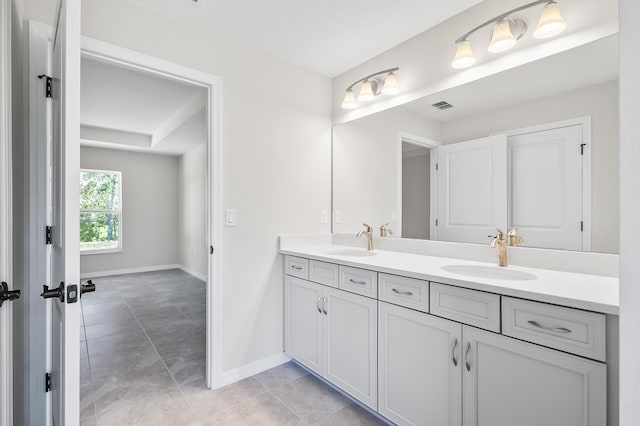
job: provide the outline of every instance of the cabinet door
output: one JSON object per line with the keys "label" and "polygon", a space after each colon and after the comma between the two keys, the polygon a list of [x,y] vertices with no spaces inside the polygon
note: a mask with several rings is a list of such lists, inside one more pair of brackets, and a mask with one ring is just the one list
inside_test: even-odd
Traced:
{"label": "cabinet door", "polygon": [[383,415],[399,425],[460,425],[462,421],[462,394],[461,349],[462,345],[461,332],[462,326],[458,323],[389,304],[380,301],[379,309],[379,412]]}
{"label": "cabinet door", "polygon": [[606,424],[606,365],[496,334],[465,326],[463,330],[464,342],[462,363],[464,391],[463,399],[464,426],[601,426]]}
{"label": "cabinet door", "polygon": [[377,409],[377,301],[369,298],[330,288],[325,288],[325,294],[327,300],[325,322],[325,356],[324,377],[363,403],[374,409]]}
{"label": "cabinet door", "polygon": [[295,277],[285,276],[285,350],[287,354],[317,373],[322,375],[323,339],[323,316],[321,308],[324,287]]}

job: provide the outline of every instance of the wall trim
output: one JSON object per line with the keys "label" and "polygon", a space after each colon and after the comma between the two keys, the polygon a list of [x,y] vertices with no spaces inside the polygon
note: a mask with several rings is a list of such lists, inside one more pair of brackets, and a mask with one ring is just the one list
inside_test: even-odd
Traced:
{"label": "wall trim", "polygon": [[195,271],[183,265],[178,265],[179,269],[197,278],[206,282],[207,278],[206,274],[203,274]]}
{"label": "wall trim", "polygon": [[103,277],[115,275],[121,275],[137,273],[149,272],[166,270],[173,269],[183,269],[181,265],[177,264],[169,264],[163,265],[141,267],[112,270],[101,271],[91,272],[84,272],[80,274],[80,278],[83,279]]}
{"label": "wall trim", "polygon": [[220,376],[219,381],[217,384],[220,387],[225,386],[275,367],[276,367],[290,361],[292,359],[283,352],[266,357],[254,362],[240,366],[230,370],[222,372]]}

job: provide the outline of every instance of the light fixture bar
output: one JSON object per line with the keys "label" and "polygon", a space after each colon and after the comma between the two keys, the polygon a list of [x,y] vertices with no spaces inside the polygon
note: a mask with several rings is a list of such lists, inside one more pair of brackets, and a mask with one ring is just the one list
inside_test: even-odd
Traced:
{"label": "light fixture bar", "polygon": [[463,35],[454,42],[457,44],[465,40],[472,34],[484,27],[494,23],[503,19],[515,13],[543,3],[555,3],[555,0],[539,0],[532,2],[516,8],[495,17],[479,25]]}
{"label": "light fixture bar", "polygon": [[398,71],[400,67],[396,67],[394,68],[388,69],[376,72],[366,76],[358,80],[347,87],[346,91],[352,90],[354,86],[371,78],[375,77],[379,75],[386,74],[392,72]]}

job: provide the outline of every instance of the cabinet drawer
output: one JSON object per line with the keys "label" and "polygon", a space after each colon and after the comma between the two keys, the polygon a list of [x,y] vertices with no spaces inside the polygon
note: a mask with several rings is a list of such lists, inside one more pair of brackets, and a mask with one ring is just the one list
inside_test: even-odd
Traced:
{"label": "cabinet drawer", "polygon": [[391,303],[425,312],[429,312],[429,287],[427,281],[394,275],[380,273],[378,277],[379,283],[379,299]]}
{"label": "cabinet drawer", "polygon": [[502,305],[503,315],[502,323],[503,334],[520,339],[601,361],[606,363],[606,315],[601,314],[525,300],[503,297]]}
{"label": "cabinet drawer", "polygon": [[496,332],[500,332],[500,295],[489,293],[431,282],[430,285],[430,313],[436,315],[481,328]]}
{"label": "cabinet drawer", "polygon": [[320,261],[310,260],[309,263],[309,280],[318,283],[337,288],[339,285],[339,269],[338,265]]}
{"label": "cabinet drawer", "polygon": [[373,298],[377,298],[377,273],[373,271],[339,265],[340,275],[339,288],[351,292]]}
{"label": "cabinet drawer", "polygon": [[301,278],[307,280],[309,279],[309,260],[302,258],[293,256],[285,255],[285,274]]}

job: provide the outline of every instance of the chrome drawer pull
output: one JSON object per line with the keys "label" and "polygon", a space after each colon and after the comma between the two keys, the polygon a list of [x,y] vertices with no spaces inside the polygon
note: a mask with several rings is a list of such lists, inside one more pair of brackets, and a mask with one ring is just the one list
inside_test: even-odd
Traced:
{"label": "chrome drawer pull", "polygon": [[470,372],[471,370],[471,365],[469,360],[469,356],[471,349],[471,343],[468,342],[466,347],[465,358],[465,366],[467,371]]}
{"label": "chrome drawer pull", "polygon": [[294,265],[290,265],[290,268],[293,269],[298,270],[302,270],[303,268],[299,266]]}
{"label": "chrome drawer pull", "polygon": [[324,314],[327,315],[327,306],[326,308],[327,300],[328,300],[327,297],[324,297],[323,300],[323,305],[322,309]]}
{"label": "chrome drawer pull", "polygon": [[457,346],[458,346],[458,339],[456,338],[454,338],[454,340],[452,348],[452,362],[455,367],[457,367],[458,363],[458,361],[455,354]]}
{"label": "chrome drawer pull", "polygon": [[392,291],[397,294],[409,296],[412,296],[413,294],[413,292],[407,291],[400,291],[395,288],[393,288]]}
{"label": "chrome drawer pull", "polygon": [[355,281],[354,279],[350,278],[349,281],[350,282],[354,284],[365,285],[366,285],[368,284],[364,281]]}
{"label": "chrome drawer pull", "polygon": [[322,311],[320,307],[320,301],[322,300],[322,296],[320,296],[319,298],[318,296],[317,303],[317,309],[319,313],[322,313]]}
{"label": "chrome drawer pull", "polygon": [[536,321],[534,320],[529,320],[528,323],[538,328],[550,331],[552,331],[560,333],[572,333],[572,330],[569,329],[564,327],[547,327],[543,326]]}

